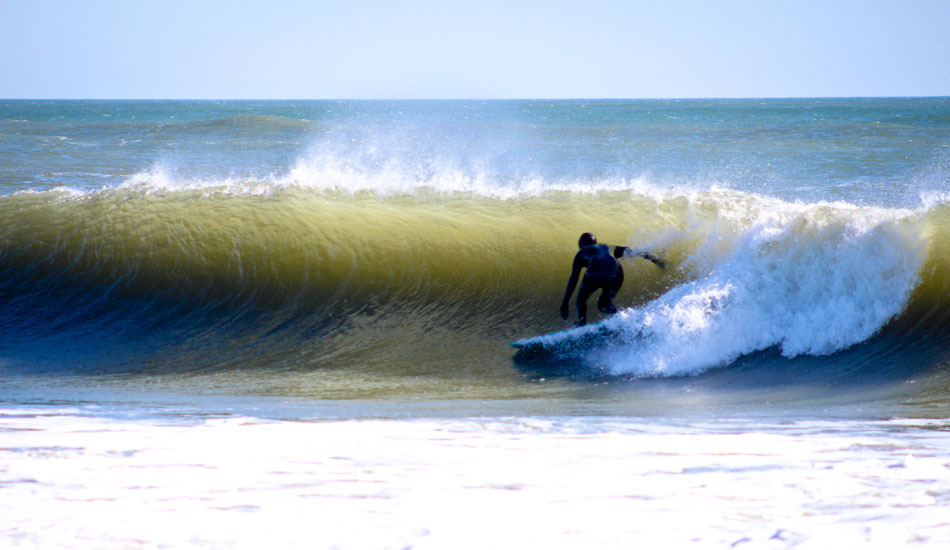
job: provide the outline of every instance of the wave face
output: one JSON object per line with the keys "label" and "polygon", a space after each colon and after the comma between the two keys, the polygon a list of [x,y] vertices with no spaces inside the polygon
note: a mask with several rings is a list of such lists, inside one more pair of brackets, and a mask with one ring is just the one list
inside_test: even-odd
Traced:
{"label": "wave face", "polygon": [[752,193],[718,188],[690,192],[662,191],[637,182],[598,186],[605,190],[584,192],[567,186],[485,193],[475,186],[447,189],[429,184],[386,189],[351,181],[348,190],[337,184],[350,173],[321,174],[319,186],[301,176],[309,167],[302,166],[281,180],[230,180],[198,184],[170,183],[158,173],[139,174],[120,187],[97,190],[26,192],[0,197],[0,330],[4,362],[30,369],[197,371],[239,368],[357,370],[376,374],[423,375],[446,369],[490,376],[511,369],[509,341],[564,328],[557,312],[579,233],[593,230],[603,242],[651,249],[670,263],[667,272],[639,259],[625,259],[626,284],[615,302],[625,310],[607,321],[619,336],[608,345],[585,351],[579,361],[586,368],[614,375],[660,377],[697,374],[770,349],[785,358],[839,356],[847,363],[851,349],[872,349],[871,364],[903,349],[946,347],[950,280],[950,210],[942,201],[916,210],[857,206],[833,202],[789,202]]}

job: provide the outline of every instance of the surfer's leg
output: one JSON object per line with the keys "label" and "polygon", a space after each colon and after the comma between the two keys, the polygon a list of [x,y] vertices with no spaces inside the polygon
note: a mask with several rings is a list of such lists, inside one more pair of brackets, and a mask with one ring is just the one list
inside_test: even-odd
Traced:
{"label": "surfer's leg", "polygon": [[615,275],[608,284],[603,287],[603,291],[598,300],[598,308],[602,313],[609,314],[614,314],[618,312],[612,301],[622,285],[624,278],[622,267],[618,265],[617,271]]}
{"label": "surfer's leg", "polygon": [[581,284],[576,300],[576,305],[578,318],[577,325],[582,326],[586,324],[587,320],[587,301],[588,299],[598,287],[596,284],[592,284],[592,281],[585,277]]}
{"label": "surfer's leg", "polygon": [[616,291],[608,287],[604,287],[597,304],[600,311],[605,314],[614,314],[618,312],[612,302],[612,298],[616,293]]}
{"label": "surfer's leg", "polygon": [[617,270],[612,281],[611,288],[612,286],[612,296],[615,296],[621,287],[624,281],[624,274],[622,266],[618,262]]}

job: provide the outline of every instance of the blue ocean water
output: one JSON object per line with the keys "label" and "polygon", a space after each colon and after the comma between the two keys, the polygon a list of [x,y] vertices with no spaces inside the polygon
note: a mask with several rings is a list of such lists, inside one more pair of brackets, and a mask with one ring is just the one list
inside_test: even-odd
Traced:
{"label": "blue ocean water", "polygon": [[[298,509],[329,520],[317,545],[360,548],[474,546],[534,538],[554,546],[696,541],[737,547],[946,545],[945,515],[950,493],[947,427],[950,416],[950,209],[950,98],[496,101],[0,101],[0,460],[5,540],[33,546],[145,547],[213,544],[257,547],[269,540],[303,547]],[[648,250],[666,260],[667,269],[629,257],[617,315],[601,322],[595,339],[577,331],[546,338],[544,354],[516,354],[508,343],[566,329],[557,312],[579,234],[589,230],[608,243]],[[457,509],[484,504],[494,526],[478,533],[443,511],[446,500]],[[267,529],[228,530],[234,513],[255,517]],[[156,533],[142,518],[156,516],[178,523],[178,528]],[[120,533],[97,517],[126,516]],[[654,529],[623,520],[643,516]],[[78,509],[101,502],[101,514]],[[581,513],[593,501],[598,514]]]}

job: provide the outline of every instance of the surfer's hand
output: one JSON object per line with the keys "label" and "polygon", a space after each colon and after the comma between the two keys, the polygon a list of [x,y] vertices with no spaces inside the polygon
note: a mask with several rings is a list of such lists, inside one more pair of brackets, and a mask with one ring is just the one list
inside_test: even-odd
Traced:
{"label": "surfer's hand", "polygon": [[641,257],[650,261],[660,268],[662,269],[666,269],[666,264],[662,260],[655,256],[651,254],[643,252],[644,253],[639,253]]}

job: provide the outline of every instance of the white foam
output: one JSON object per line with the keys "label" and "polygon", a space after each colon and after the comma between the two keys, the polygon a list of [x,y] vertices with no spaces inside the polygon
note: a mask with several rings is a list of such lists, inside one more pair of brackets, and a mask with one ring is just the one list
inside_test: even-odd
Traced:
{"label": "white foam", "polygon": [[626,192],[659,199],[685,193],[681,187],[658,185],[644,177],[632,178],[605,178],[593,180],[577,180],[549,181],[538,175],[519,176],[503,181],[486,171],[471,167],[463,168],[448,162],[431,159],[422,166],[410,166],[398,159],[391,159],[371,169],[333,156],[314,156],[299,160],[287,175],[275,182],[281,186],[352,193],[371,192],[381,196],[412,195],[421,192],[471,195],[506,200],[547,195],[554,193],[593,194],[597,193]]}
{"label": "white foam", "polygon": [[611,352],[607,365],[613,373],[661,376],[692,374],[731,362],[743,355],[776,346],[785,357],[830,354],[868,339],[901,310],[918,281],[918,272],[926,254],[918,215],[910,211],[855,207],[843,204],[778,204],[768,199],[759,211],[740,216],[753,219],[748,225],[727,218],[732,214],[723,211],[721,231],[736,233],[731,237],[713,231],[690,258],[687,267],[704,276],[678,287],[642,308],[626,311],[607,321],[609,328],[630,335],[620,351]]}
{"label": "white foam", "polygon": [[950,482],[948,422],[920,428],[916,420],[903,427],[872,421],[803,422],[723,421],[714,423],[642,421],[591,417],[567,419],[506,418],[385,421],[267,422],[241,416],[193,423],[155,423],[95,418],[80,409],[0,408],[4,500],[0,498],[0,546],[34,548],[410,548],[422,549],[516,547],[628,549],[632,547],[843,548],[947,547]]}
{"label": "white foam", "polygon": [[924,210],[929,210],[950,203],[950,191],[929,191],[921,193],[920,198]]}
{"label": "white foam", "polygon": [[119,184],[92,190],[76,191],[80,197],[89,197],[119,189],[151,195],[180,192],[197,191],[205,195],[270,195],[287,190],[297,190],[351,194],[370,193],[383,197],[442,194],[483,197],[504,200],[521,199],[563,193],[582,195],[606,193],[627,193],[660,201],[678,197],[691,197],[707,191],[710,186],[691,185],[680,182],[656,182],[645,176],[552,180],[536,174],[500,176],[485,168],[491,163],[468,163],[464,165],[436,157],[413,162],[397,156],[368,160],[363,158],[325,152],[312,152],[300,158],[284,173],[219,176],[210,177],[182,174],[172,165],[161,162],[126,178]]}
{"label": "white foam", "polygon": [[[274,176],[256,177],[243,177],[233,176],[221,178],[184,177],[176,176],[173,169],[160,163],[153,166],[148,170],[136,173],[122,182],[118,187],[120,189],[140,192],[147,195],[158,195],[186,191],[197,191],[205,195],[225,194],[232,195],[268,195],[280,188],[276,183]],[[98,191],[109,191],[108,187]]]}

